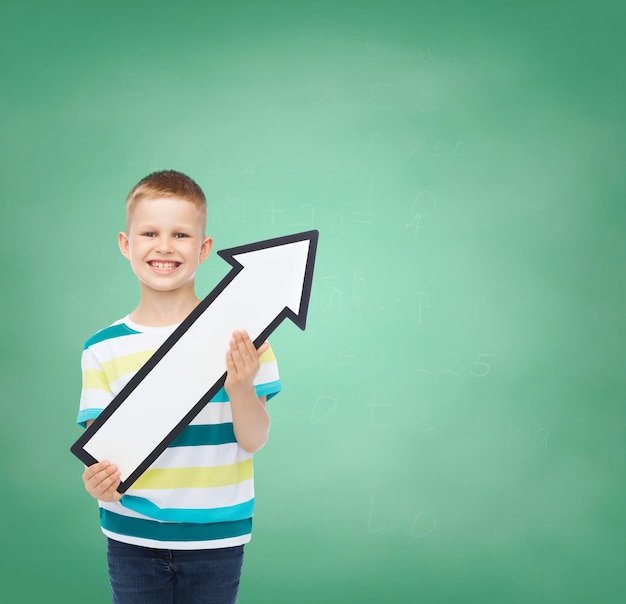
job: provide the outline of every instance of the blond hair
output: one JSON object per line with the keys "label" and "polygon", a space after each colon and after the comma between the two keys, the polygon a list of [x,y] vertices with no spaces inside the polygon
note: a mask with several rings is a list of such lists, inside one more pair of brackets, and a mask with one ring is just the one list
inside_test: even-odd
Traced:
{"label": "blond hair", "polygon": [[175,170],[163,170],[151,173],[138,182],[128,194],[126,202],[126,219],[127,229],[133,212],[137,204],[144,199],[152,199],[166,197],[189,201],[200,211],[203,219],[203,231],[205,227],[207,208],[206,198],[200,186],[188,176]]}

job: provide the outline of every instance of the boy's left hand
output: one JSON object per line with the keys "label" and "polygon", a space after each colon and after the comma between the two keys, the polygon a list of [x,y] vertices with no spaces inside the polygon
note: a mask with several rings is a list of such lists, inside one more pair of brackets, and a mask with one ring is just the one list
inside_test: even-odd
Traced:
{"label": "boy's left hand", "polygon": [[269,342],[264,342],[257,351],[257,349],[246,331],[235,331],[230,342],[230,347],[226,355],[227,376],[224,387],[231,400],[238,392],[247,393],[253,386],[253,382],[260,368],[260,357],[269,347]]}

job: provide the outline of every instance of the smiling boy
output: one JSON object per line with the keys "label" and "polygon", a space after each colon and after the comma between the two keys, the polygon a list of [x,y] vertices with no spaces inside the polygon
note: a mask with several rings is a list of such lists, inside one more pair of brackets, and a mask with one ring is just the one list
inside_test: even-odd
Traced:
{"label": "smiling boy", "polygon": [[[245,331],[236,331],[225,353],[227,373],[224,387],[122,497],[117,491],[121,477],[114,460],[104,460],[87,468],[82,476],[87,492],[99,501],[101,527],[108,539],[108,563],[114,604],[176,602],[191,604],[198,602],[232,603],[236,601],[243,558],[243,547],[250,539],[254,500],[252,455],[266,443],[271,425],[265,402],[281,389],[275,358],[267,342],[257,350]],[[205,235],[206,199],[200,187],[187,175],[172,170],[150,173],[131,190],[126,204],[126,230],[118,235],[119,250],[127,258],[139,282],[140,298],[138,306],[127,316],[95,334],[86,342],[82,356],[83,381],[78,422],[85,427],[91,423],[200,301],[195,292],[195,275],[199,265],[210,256],[213,240]]]}

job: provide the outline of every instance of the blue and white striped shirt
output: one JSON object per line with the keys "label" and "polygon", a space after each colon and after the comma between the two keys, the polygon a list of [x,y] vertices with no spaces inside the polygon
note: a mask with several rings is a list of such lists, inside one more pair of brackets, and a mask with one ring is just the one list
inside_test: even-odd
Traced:
{"label": "blue and white striped shirt", "polygon": [[[131,544],[168,549],[207,549],[240,545],[250,541],[254,503],[253,456],[238,445],[233,430],[231,409],[227,394],[223,388],[217,394],[127,491],[119,502],[99,502],[102,531],[110,538]],[[177,325],[165,327],[148,327],[137,325],[127,317],[97,333],[85,343],[82,358],[83,385],[77,422],[81,425],[96,418],[175,329]],[[255,379],[256,393],[269,399],[280,391],[281,385],[275,358],[271,349],[261,356],[261,367]]]}

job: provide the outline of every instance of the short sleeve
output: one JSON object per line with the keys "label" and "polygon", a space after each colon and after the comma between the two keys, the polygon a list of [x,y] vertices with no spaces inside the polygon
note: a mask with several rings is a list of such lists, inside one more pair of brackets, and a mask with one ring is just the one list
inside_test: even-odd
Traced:
{"label": "short sleeve", "polygon": [[86,427],[86,422],[97,418],[105,407],[110,403],[113,397],[106,375],[94,353],[90,348],[85,348],[82,354],[81,362],[82,378],[82,386],[77,423],[84,428]]}
{"label": "short sleeve", "polygon": [[271,346],[260,358],[260,368],[254,382],[257,395],[266,397],[266,400],[269,400],[281,391],[282,387],[278,370],[277,361]]}

